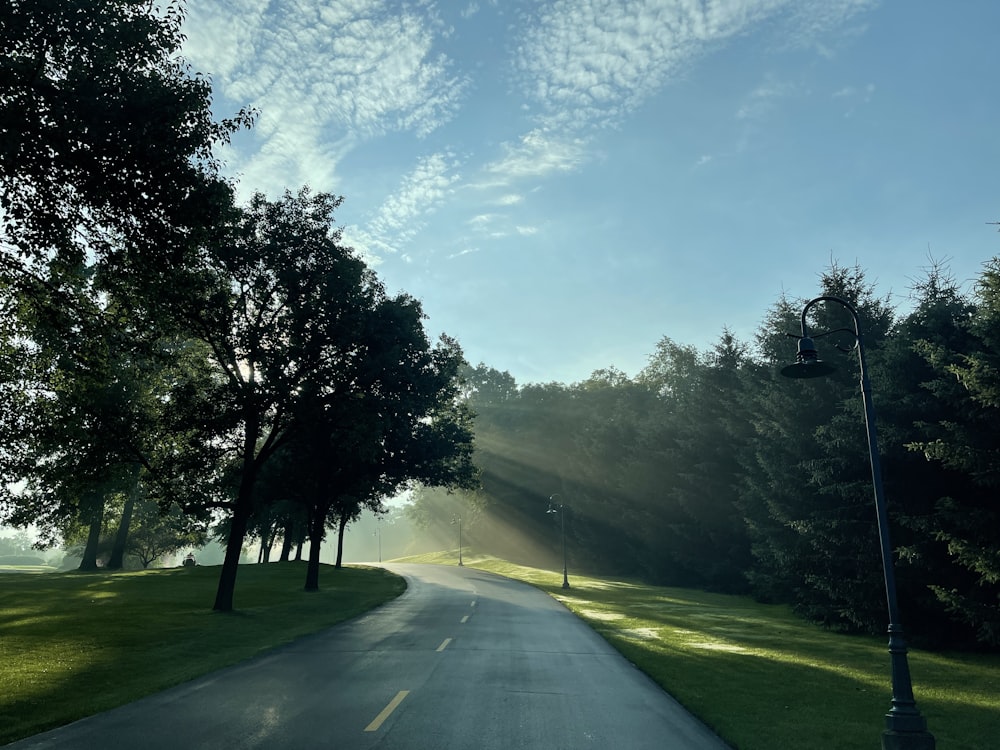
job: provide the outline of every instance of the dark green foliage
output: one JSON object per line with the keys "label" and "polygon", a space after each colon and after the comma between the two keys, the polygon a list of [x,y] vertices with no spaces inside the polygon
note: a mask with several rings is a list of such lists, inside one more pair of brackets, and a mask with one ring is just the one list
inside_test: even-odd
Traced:
{"label": "dark green foliage", "polygon": [[923,455],[940,477],[921,514],[907,520],[923,543],[914,552],[915,561],[937,599],[954,619],[973,629],[977,641],[994,646],[1000,645],[1000,515],[995,496],[1000,484],[1000,357],[997,349],[1000,340],[1000,261],[994,259],[984,267],[971,305],[958,297],[953,286],[940,282],[925,289],[925,298],[919,310],[923,336],[916,340],[915,352],[924,359],[927,380],[921,384],[935,405],[922,416],[918,438],[908,444],[913,451]]}
{"label": "dark green foliage", "polygon": [[[817,340],[821,358],[839,367],[833,377],[816,380],[786,380],[775,371],[792,358],[794,342],[789,339],[778,345],[784,333],[798,333],[799,325],[790,318],[801,311],[803,303],[782,301],[772,312],[762,336],[771,338],[776,357],[752,394],[757,436],[752,454],[747,461],[742,503],[747,517],[752,519],[755,562],[750,575],[755,591],[768,599],[793,602],[802,613],[829,626],[884,630],[884,590],[881,586],[878,543],[856,352],[839,353],[837,347],[853,347],[854,333],[835,333]],[[893,321],[890,307],[876,296],[860,270],[833,266],[821,278],[821,294],[842,297],[858,309],[869,359],[874,359]],[[854,326],[847,310],[833,303],[814,306],[808,330],[814,335]]]}
{"label": "dark green foliage", "polygon": [[108,232],[127,241],[118,250],[141,246],[151,234],[163,241],[212,222],[213,195],[225,186],[217,180],[212,144],[225,141],[234,130],[251,122],[246,112],[231,121],[216,123],[211,114],[211,88],[208,79],[189,70],[177,54],[182,42],[183,2],[169,2],[158,12],[152,4],[130,0],[91,0],[83,4],[58,0],[8,0],[0,11],[0,238],[24,255],[40,255],[54,248],[79,263],[85,249],[109,252]]}

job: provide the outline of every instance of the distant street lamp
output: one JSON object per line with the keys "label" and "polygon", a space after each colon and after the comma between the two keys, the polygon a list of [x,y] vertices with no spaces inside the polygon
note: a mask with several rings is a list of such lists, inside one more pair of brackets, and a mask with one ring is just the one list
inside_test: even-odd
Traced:
{"label": "distant street lamp", "polygon": [[561,527],[561,535],[563,558],[563,579],[562,588],[565,589],[571,588],[568,580],[567,561],[567,555],[565,529],[565,519],[564,504],[560,502],[557,507],[553,507],[553,499],[559,496],[557,492],[549,497],[549,507],[546,514],[558,513],[560,517]]}
{"label": "distant street lamp", "polygon": [[462,551],[462,517],[455,515],[451,521],[451,525],[455,525],[457,523],[458,527],[459,537],[458,560],[458,566],[463,566]]}
{"label": "distant street lamp", "polygon": [[806,317],[810,308],[818,302],[835,302],[848,310],[853,319],[855,329],[841,328],[818,334],[815,338],[838,332],[848,332],[854,334],[859,359],[861,384],[878,527],[889,617],[888,625],[892,689],[891,708],[885,717],[885,730],[882,736],[882,750],[935,750],[935,741],[916,705],[913,695],[905,641],[898,609],[892,550],[889,534],[889,525],[883,489],[876,430],[876,422],[862,336],[857,310],[848,302],[836,296],[820,296],[806,303],[801,313],[801,334],[798,338],[798,350],[796,363],[782,368],[781,375],[793,378],[811,378],[824,376],[836,370],[833,366],[819,359],[813,339],[809,336]]}
{"label": "distant street lamp", "polygon": [[378,560],[380,564],[382,561],[381,530],[381,517],[376,517],[377,528],[375,534],[377,538],[378,546]]}

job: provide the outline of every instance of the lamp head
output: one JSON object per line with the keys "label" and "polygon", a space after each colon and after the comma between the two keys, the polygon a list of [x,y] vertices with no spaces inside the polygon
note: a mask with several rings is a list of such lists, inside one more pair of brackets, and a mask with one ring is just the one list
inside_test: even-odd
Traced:
{"label": "lamp head", "polygon": [[826,376],[834,372],[836,368],[832,365],[819,359],[813,339],[807,335],[798,339],[798,350],[795,364],[788,365],[780,370],[781,375],[787,377],[795,379],[806,379]]}

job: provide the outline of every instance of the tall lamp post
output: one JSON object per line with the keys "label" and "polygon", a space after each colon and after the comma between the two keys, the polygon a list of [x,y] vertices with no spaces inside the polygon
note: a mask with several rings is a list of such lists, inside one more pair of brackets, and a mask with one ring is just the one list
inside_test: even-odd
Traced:
{"label": "tall lamp post", "polygon": [[463,566],[462,549],[462,517],[455,515],[450,523],[453,525],[457,524],[458,528],[458,538],[459,542],[458,555],[458,566]]}
{"label": "tall lamp post", "polygon": [[[861,384],[878,527],[889,617],[888,627],[892,690],[891,707],[885,718],[885,729],[882,736],[882,750],[935,750],[935,741],[916,705],[913,695],[905,641],[898,609],[892,550],[877,441],[875,416],[858,313],[850,303],[836,296],[820,296],[806,303],[801,314],[801,334],[798,338],[798,348],[796,363],[782,368],[781,375],[793,378],[807,378],[822,377],[834,371],[834,367],[818,358],[814,338],[838,332],[848,332],[854,335],[859,360]],[[807,312],[818,302],[834,302],[845,308],[853,317],[854,329],[844,328],[832,330],[810,337],[807,326]]]}
{"label": "tall lamp post", "polygon": [[563,579],[562,588],[565,589],[571,588],[568,580],[567,557],[566,539],[565,532],[565,519],[564,504],[560,502],[555,508],[553,500],[559,496],[557,492],[549,497],[549,507],[546,512],[550,514],[553,513],[558,513],[560,517],[561,529],[561,538],[563,558]]}

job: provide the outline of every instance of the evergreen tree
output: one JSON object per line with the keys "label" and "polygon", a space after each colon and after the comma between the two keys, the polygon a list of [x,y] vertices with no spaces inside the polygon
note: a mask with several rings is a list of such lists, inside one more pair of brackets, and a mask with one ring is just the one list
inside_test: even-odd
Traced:
{"label": "evergreen tree", "polygon": [[[973,629],[979,642],[993,646],[1000,644],[1000,534],[1000,512],[995,501],[1000,479],[1000,357],[1000,259],[988,262],[976,285],[973,315],[954,294],[940,296],[949,313],[950,331],[931,331],[919,341],[917,349],[935,373],[925,386],[941,404],[922,423],[927,437],[910,445],[945,471],[943,476],[953,481],[935,483],[938,496],[927,515],[908,519],[909,525],[945,546],[952,566],[937,564],[926,572],[931,589],[950,615]],[[938,310],[923,310],[925,316]]]}

